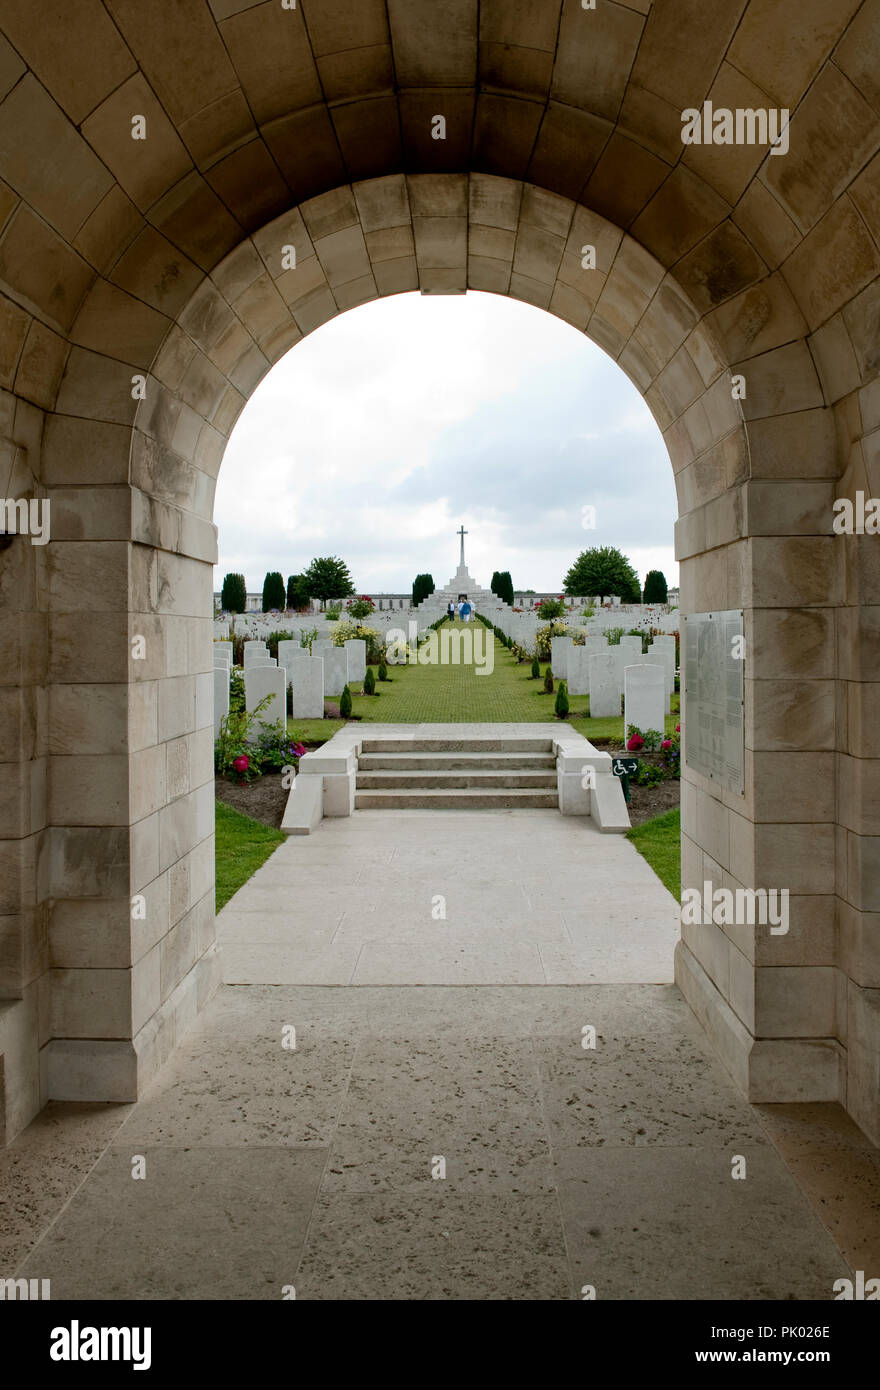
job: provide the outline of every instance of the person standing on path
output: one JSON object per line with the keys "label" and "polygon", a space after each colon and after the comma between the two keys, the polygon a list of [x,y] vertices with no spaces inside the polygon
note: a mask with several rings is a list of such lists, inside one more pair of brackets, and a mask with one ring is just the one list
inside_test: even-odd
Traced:
{"label": "person standing on path", "polygon": [[450,600],[447,608],[447,618],[452,622],[455,618],[455,604],[453,600]]}
{"label": "person standing on path", "polygon": [[466,599],[461,606],[460,615],[465,623],[469,623],[472,610],[471,606]]}

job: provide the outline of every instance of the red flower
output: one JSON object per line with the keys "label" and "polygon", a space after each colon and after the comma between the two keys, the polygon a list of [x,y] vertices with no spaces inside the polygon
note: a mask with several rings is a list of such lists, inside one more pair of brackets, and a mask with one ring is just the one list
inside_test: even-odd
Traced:
{"label": "red flower", "polygon": [[672,745],[671,739],[664,739],[661,743],[661,750],[665,751],[671,749]]}
{"label": "red flower", "polygon": [[677,724],[675,730],[678,734],[680,731],[680,724]]}
{"label": "red flower", "polygon": [[241,755],[233,760],[233,768],[240,773],[245,773],[249,767],[249,757],[246,755]]}
{"label": "red flower", "polygon": [[642,748],[644,742],[643,738],[638,735],[632,735],[627,743],[627,750],[635,752]]}

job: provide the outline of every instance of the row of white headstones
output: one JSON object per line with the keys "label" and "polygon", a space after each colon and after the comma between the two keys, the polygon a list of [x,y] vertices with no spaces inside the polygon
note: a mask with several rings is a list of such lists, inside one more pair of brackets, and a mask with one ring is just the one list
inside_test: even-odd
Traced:
{"label": "row of white headstones", "polygon": [[565,680],[570,695],[589,695],[591,718],[619,716],[623,695],[625,727],[663,731],[665,717],[670,711],[675,678],[675,636],[658,636],[648,645],[647,654],[643,655],[641,636],[621,636],[619,644],[610,645],[603,636],[587,637],[583,645],[576,645],[570,637],[552,637],[551,642],[551,667],[555,678]]}
{"label": "row of white headstones", "polygon": [[[282,640],[278,644],[278,658],[271,658],[266,644],[260,641],[249,641],[244,644],[244,680],[246,709],[251,712],[268,696],[269,700],[250,735],[255,741],[259,734],[259,725],[286,721],[288,685],[292,688],[293,711],[300,718],[322,718],[324,714],[324,697],[340,696],[346,684],[363,681],[366,673],[366,641],[352,638],[338,647],[328,639],[318,639],[312,643],[311,652],[297,641]],[[230,641],[213,642],[214,658],[214,734],[218,736],[222,719],[228,715],[233,648]]]}

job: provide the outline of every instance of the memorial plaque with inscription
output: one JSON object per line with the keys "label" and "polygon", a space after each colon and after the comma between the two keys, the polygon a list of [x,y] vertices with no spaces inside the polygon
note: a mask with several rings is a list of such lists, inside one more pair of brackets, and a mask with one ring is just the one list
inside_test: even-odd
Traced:
{"label": "memorial plaque with inscription", "polygon": [[744,794],[744,692],[743,615],[741,609],[687,615],[683,618],[684,712],[685,755],[687,764],[700,774],[739,794]]}

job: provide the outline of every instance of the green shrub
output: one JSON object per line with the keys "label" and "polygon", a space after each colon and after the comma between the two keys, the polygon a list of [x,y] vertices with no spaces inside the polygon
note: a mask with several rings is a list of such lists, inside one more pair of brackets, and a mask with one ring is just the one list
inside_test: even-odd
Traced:
{"label": "green shrub", "polygon": [[667,775],[659,765],[642,760],[636,773],[630,778],[631,782],[637,785],[646,787],[656,785],[665,779]]}
{"label": "green shrub", "polygon": [[[260,776],[260,763],[253,744],[249,740],[250,729],[270,700],[272,696],[266,696],[250,713],[242,707],[233,712],[231,706],[229,714],[221,720],[218,737],[215,743],[214,754],[215,773],[224,776],[236,776],[243,781],[250,781],[252,777]],[[240,757],[247,757],[248,763],[245,769],[234,769],[233,762]]]}
{"label": "green shrub", "polygon": [[548,666],[545,673],[544,682],[544,689],[546,693],[553,693],[554,689],[554,680],[552,670],[550,666]]}
{"label": "green shrub", "polygon": [[378,670],[378,679],[380,682],[384,682],[388,680],[388,675],[387,666],[384,660],[379,663]]}
{"label": "green shrub", "polygon": [[569,702],[566,681],[562,680],[559,684],[556,696],[555,707],[556,716],[561,719],[567,718],[569,714]]}
{"label": "green shrub", "polygon": [[543,620],[551,620],[555,618],[562,617],[566,612],[566,605],[562,599],[545,599],[539,605],[537,611],[537,616]]}
{"label": "green shrub", "polygon": [[372,667],[367,666],[363,686],[363,693],[366,695],[373,695],[375,692],[375,678]]}
{"label": "green shrub", "polygon": [[540,677],[540,664],[537,655],[533,658],[531,665],[531,678],[534,679]]}
{"label": "green shrub", "polygon": [[352,699],[348,684],[346,684],[343,689],[340,701],[340,717],[347,720],[351,715],[352,711]]}
{"label": "green shrub", "polygon": [[243,671],[233,669],[230,680],[229,715],[242,713],[246,708],[244,678]]}

